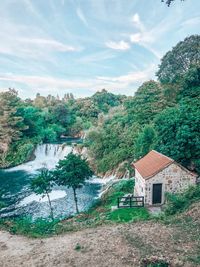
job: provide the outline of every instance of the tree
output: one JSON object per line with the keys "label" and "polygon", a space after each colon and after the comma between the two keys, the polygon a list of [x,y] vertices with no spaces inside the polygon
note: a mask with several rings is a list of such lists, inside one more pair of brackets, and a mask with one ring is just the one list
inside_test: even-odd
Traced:
{"label": "tree", "polygon": [[148,152],[154,148],[156,141],[156,133],[154,129],[151,125],[146,125],[142,131],[140,133],[135,141],[135,155],[136,159],[138,159],[142,157],[148,153]]}
{"label": "tree", "polygon": [[71,187],[73,190],[75,205],[77,214],[79,212],[78,205],[78,201],[77,197],[76,190],[84,185],[85,181],[91,177],[92,173],[92,172],[86,161],[79,156],[72,153],[70,153],[64,160],[60,160],[54,172],[53,173],[55,183],[62,186],[66,186],[69,188]]}
{"label": "tree", "polygon": [[198,169],[200,156],[200,103],[199,99],[192,99],[184,98],[177,107],[169,108],[164,111],[156,117],[155,122],[155,128],[157,132],[157,150],[170,157],[187,167],[191,169]]}
{"label": "tree", "polygon": [[13,89],[9,89],[8,91],[0,93],[0,153],[5,152],[9,149],[9,145],[14,141],[19,140],[20,136],[22,135],[22,131],[26,128],[24,124],[23,123],[23,118],[17,114],[17,108],[20,106],[21,102],[18,96],[18,95],[17,91]]}
{"label": "tree", "polygon": [[35,107],[31,105],[24,105],[18,109],[18,113],[22,118],[23,116],[24,124],[27,126],[25,130],[23,131],[23,135],[28,137],[31,138],[40,135],[43,128],[46,127],[45,122],[44,114],[42,113],[40,109]]}
{"label": "tree", "polygon": [[196,66],[194,66],[190,68],[186,74],[184,75],[182,85],[181,90],[179,90],[179,98],[185,97],[194,98],[199,98],[200,96],[200,65]]}
{"label": "tree", "polygon": [[124,104],[126,109],[128,113],[128,117],[127,118],[129,122],[138,122],[143,125],[148,123],[152,121],[154,117],[166,107],[166,103],[163,94],[163,90],[162,86],[158,83],[152,80],[149,81],[145,82],[138,88],[138,89],[134,97],[127,100]]}
{"label": "tree", "polygon": [[31,185],[32,190],[37,194],[42,196],[43,197],[47,196],[50,209],[50,213],[52,220],[54,220],[53,211],[53,210],[50,198],[49,193],[51,193],[53,185],[52,176],[52,175],[47,169],[43,169],[37,177],[32,180]]}
{"label": "tree", "polygon": [[179,42],[171,51],[167,52],[161,60],[161,64],[159,65],[159,69],[157,73],[156,74],[159,80],[163,83],[173,83],[181,80],[182,76],[193,66],[195,66],[200,65],[200,35],[191,35],[191,36],[184,39],[184,41]]}

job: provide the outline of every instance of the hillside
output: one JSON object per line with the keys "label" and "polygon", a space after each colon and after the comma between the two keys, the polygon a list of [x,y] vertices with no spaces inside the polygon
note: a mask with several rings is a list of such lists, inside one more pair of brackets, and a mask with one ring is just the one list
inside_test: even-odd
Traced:
{"label": "hillside", "polygon": [[200,46],[200,35],[192,35],[179,43],[163,56],[157,72],[158,81],[149,80],[143,83],[138,89],[133,97],[129,97],[125,99],[122,105],[110,110],[107,115],[99,117],[97,126],[90,128],[86,137],[86,143],[96,171],[103,174],[120,169],[122,173],[131,172],[130,163],[142,157],[151,150],[154,149],[170,157],[187,168],[198,173],[200,170],[199,164],[200,152],[200,88],[200,64],[199,60]]}
{"label": "hillside", "polygon": [[119,267],[123,266],[127,267],[129,266],[136,267],[140,266],[141,261],[145,259],[150,259],[154,262],[158,259],[163,259],[170,263],[170,267],[190,267],[199,266],[200,262],[199,246],[200,244],[200,203],[195,203],[185,212],[180,215],[176,215],[173,220],[164,223],[152,221],[131,223],[108,226],[100,226],[96,228],[88,229],[73,233],[68,233],[61,236],[56,236],[45,239],[32,239],[20,236],[14,236],[6,232],[0,232],[0,262],[2,267],[19,266],[58,266],[62,267],[73,266],[93,266],[97,267],[103,266],[108,267],[112,266]]}

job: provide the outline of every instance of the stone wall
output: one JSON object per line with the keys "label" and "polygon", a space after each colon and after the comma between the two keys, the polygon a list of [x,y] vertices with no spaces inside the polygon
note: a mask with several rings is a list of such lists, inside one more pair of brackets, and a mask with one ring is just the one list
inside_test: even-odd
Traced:
{"label": "stone wall", "polygon": [[134,196],[144,196],[145,198],[145,181],[144,179],[136,169],[135,170],[135,181],[134,192]]}
{"label": "stone wall", "polygon": [[151,178],[145,180],[145,203],[151,205],[152,205],[152,200],[153,184],[160,183],[162,184],[162,204],[164,203],[165,199],[165,192],[178,193],[182,192],[186,189],[191,185],[194,185],[196,182],[196,177],[186,170],[178,165],[174,163],[173,163],[167,167],[157,174]]}

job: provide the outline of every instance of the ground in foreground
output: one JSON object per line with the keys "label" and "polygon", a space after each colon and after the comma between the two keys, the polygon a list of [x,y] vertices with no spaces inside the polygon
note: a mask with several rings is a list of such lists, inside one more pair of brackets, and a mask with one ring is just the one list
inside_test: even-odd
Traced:
{"label": "ground in foreground", "polygon": [[199,229],[199,219],[194,221],[192,210],[199,210],[199,206],[195,205],[191,210],[176,218],[176,223],[169,223],[169,224],[152,221],[120,224],[100,226],[96,228],[85,229],[81,231],[69,233],[44,239],[33,239],[25,237],[12,235],[4,231],[0,232],[0,267],[16,267],[20,266],[49,267],[57,266],[62,267],[77,267],[81,266],[88,267],[107,267],[111,266],[120,267],[133,266],[137,267],[141,266],[141,259],[154,256],[163,258],[170,262],[170,266],[175,267],[188,267],[199,266],[199,242],[197,230]]}

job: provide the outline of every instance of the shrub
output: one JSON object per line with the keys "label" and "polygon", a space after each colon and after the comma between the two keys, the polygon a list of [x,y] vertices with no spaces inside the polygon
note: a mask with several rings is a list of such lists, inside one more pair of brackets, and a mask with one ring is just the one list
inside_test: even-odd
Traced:
{"label": "shrub", "polygon": [[168,215],[172,215],[178,212],[180,212],[188,208],[190,205],[198,200],[200,200],[200,185],[196,185],[198,186],[192,186],[187,189],[184,193],[180,194],[175,194],[167,193],[166,195],[167,203],[165,209],[165,214]]}
{"label": "shrub", "polygon": [[38,219],[32,222],[32,218],[28,217],[23,217],[25,218],[20,218],[9,220],[0,220],[0,227],[5,229],[12,233],[13,234],[21,234],[32,237],[46,237],[51,235],[57,232],[59,228],[58,224],[59,220],[49,221],[51,220],[45,219]]}

